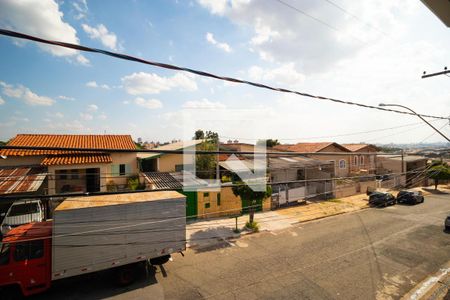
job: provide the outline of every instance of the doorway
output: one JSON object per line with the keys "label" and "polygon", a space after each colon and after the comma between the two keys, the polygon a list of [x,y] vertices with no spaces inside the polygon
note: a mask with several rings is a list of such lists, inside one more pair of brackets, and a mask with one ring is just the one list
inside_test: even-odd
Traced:
{"label": "doorway", "polygon": [[86,191],[89,192],[96,192],[100,191],[100,168],[89,168],[87,169],[86,170]]}

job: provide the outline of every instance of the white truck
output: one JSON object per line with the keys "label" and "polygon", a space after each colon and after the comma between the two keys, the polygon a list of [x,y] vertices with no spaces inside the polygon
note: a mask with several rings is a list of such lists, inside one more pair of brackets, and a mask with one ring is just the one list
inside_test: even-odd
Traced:
{"label": "white truck", "polygon": [[52,281],[88,273],[111,269],[115,271],[117,283],[126,284],[133,280],[135,267],[146,262],[157,265],[167,262],[171,254],[185,250],[186,242],[186,200],[184,195],[174,191],[161,191],[159,192],[147,192],[67,198],[54,211],[53,220],[26,224],[12,229],[3,239],[0,254],[0,294],[19,291],[26,296],[44,291],[50,287]]}

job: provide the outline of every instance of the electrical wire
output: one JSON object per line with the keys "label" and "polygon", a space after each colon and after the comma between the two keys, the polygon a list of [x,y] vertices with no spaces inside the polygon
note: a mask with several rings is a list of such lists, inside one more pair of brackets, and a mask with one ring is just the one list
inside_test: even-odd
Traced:
{"label": "electrical wire", "polygon": [[172,70],[183,71],[202,76],[230,82],[239,83],[279,92],[295,94],[301,96],[317,99],[317,100],[330,101],[337,103],[350,105],[379,110],[392,112],[409,115],[418,115],[425,117],[439,119],[449,119],[445,117],[420,114],[415,114],[411,112],[392,109],[344,100],[343,100],[311,94],[283,88],[274,87],[260,83],[240,79],[231,77],[220,76],[207,72],[174,65],[146,60],[128,55],[95,48],[87,47],[87,46],[45,39],[22,33],[4,29],[0,29],[0,35],[29,40],[41,43],[63,47],[93,53],[99,53],[121,59],[127,60]]}

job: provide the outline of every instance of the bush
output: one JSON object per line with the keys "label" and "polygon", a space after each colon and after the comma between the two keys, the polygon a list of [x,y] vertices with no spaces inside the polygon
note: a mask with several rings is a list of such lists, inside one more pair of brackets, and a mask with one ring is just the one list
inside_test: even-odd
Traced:
{"label": "bush", "polygon": [[251,222],[253,223],[247,222],[245,226],[245,227],[253,231],[254,232],[258,232],[259,230],[259,224],[255,221]]}
{"label": "bush", "polygon": [[140,184],[139,179],[137,176],[132,176],[134,177],[130,177],[127,179],[127,183],[128,189],[134,191],[140,188]]}
{"label": "bush", "polygon": [[118,188],[116,184],[113,180],[111,180],[107,182],[106,187],[107,191],[110,192],[117,192],[118,190]]}
{"label": "bush", "polygon": [[229,176],[223,175],[221,178],[222,183],[231,182],[231,177]]}

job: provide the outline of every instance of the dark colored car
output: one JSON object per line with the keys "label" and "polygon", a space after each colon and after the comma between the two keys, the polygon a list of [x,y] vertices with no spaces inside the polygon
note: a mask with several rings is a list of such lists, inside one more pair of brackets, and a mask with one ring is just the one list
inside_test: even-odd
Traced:
{"label": "dark colored car", "polygon": [[450,232],[450,215],[448,215],[445,221],[445,230]]}
{"label": "dark colored car", "polygon": [[424,202],[424,197],[421,191],[415,191],[401,190],[397,195],[397,202],[400,203],[415,204]]}
{"label": "dark colored car", "polygon": [[390,193],[380,192],[374,192],[370,194],[369,199],[369,205],[376,206],[385,206],[392,205],[396,204],[396,200],[395,196]]}

